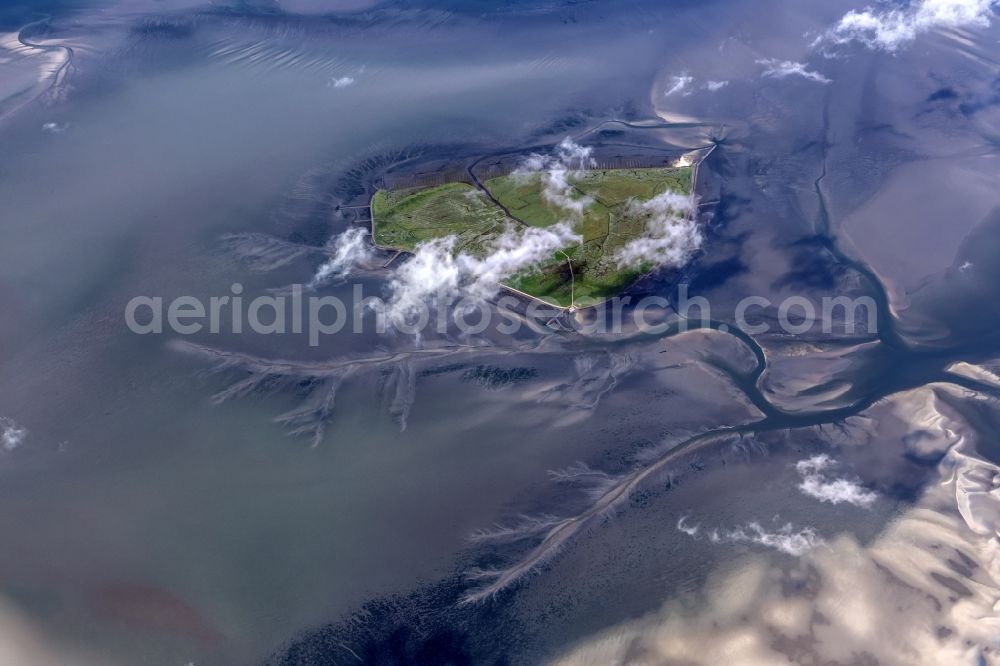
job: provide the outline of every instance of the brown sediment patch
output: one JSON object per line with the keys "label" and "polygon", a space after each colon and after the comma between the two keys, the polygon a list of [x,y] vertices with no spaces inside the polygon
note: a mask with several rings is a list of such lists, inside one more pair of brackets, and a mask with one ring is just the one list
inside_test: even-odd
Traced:
{"label": "brown sediment patch", "polygon": [[120,582],[104,585],[94,592],[91,603],[95,611],[120,622],[140,628],[180,634],[204,643],[218,643],[224,640],[224,635],[217,625],[206,617],[203,613],[168,589],[144,583]]}

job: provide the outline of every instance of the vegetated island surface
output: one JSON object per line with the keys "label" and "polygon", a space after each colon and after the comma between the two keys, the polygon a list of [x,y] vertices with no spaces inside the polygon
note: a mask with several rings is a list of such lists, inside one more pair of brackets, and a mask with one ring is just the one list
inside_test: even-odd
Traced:
{"label": "vegetated island surface", "polygon": [[[574,229],[584,240],[554,253],[550,259],[505,281],[504,286],[559,307],[590,307],[614,297],[654,268],[655,264],[624,268],[611,259],[629,241],[646,235],[648,218],[635,203],[647,201],[668,190],[679,194],[690,195],[694,170],[689,166],[672,167],[589,169],[574,172],[568,180],[578,196],[593,199]],[[432,187],[376,191],[371,204],[373,242],[380,247],[413,253],[420,243],[452,235],[456,237],[453,251],[481,257],[490,251],[492,241],[512,226],[548,227],[566,219],[564,212],[543,198],[543,172],[517,172],[483,181],[483,189],[467,182],[452,182]]]}

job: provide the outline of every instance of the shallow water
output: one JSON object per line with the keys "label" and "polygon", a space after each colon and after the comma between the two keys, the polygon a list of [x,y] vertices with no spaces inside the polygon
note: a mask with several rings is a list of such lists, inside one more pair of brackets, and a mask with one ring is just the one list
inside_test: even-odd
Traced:
{"label": "shallow water", "polygon": [[[809,49],[811,39],[849,10],[852,3],[395,3],[319,17],[303,2],[284,14],[266,6],[65,5],[32,37],[71,45],[73,71],[58,88],[39,87],[38,98],[0,124],[0,415],[21,435],[0,457],[0,630],[38,664],[72,655],[74,663],[621,663],[646,658],[711,658],[683,651],[685,633],[723,652],[734,636],[753,636],[735,663],[773,663],[776,655],[839,658],[846,644],[885,663],[944,663],[941,659],[993,658],[980,627],[991,627],[995,568],[986,541],[996,514],[988,481],[997,387],[983,369],[996,368],[996,25],[919,36],[916,46],[894,55],[848,46],[833,59]],[[238,281],[247,297],[310,281],[321,263],[324,242],[363,219],[370,188],[384,176],[399,178],[544,150],[569,135],[609,159],[714,149],[699,168],[706,234],[702,252],[683,271],[664,271],[638,283],[629,294],[665,296],[677,305],[679,282],[710,301],[712,330],[654,335],[633,331],[608,338],[540,328],[506,337],[494,330],[472,339],[345,333],[309,347],[305,335],[134,336],[122,318],[128,299],[229,294]],[[736,305],[743,296],[870,296],[877,305],[878,329],[794,335],[729,333]],[[838,633],[855,615],[878,615],[896,588],[869,572],[871,561],[907,578],[921,593],[943,600],[936,611],[909,599],[911,633],[884,639]],[[828,503],[801,492],[796,463],[824,452],[837,461],[830,477],[856,479],[878,499],[868,506]],[[338,387],[332,415],[291,436],[279,419]],[[367,294],[383,294],[392,269],[367,270],[322,292],[348,299],[356,282]],[[761,77],[764,58],[801,61],[830,80]],[[828,562],[850,552],[866,577],[855,595],[833,591],[851,571]],[[937,520],[939,550],[910,539],[909,525]],[[811,535],[827,545],[790,555],[782,537]],[[889,642],[920,646],[930,662],[893,654]],[[30,11],[2,15],[10,31],[40,18]],[[855,604],[824,628],[809,615]],[[932,553],[929,558],[893,569],[905,552]],[[576,483],[553,483],[551,470],[569,469]],[[511,527],[519,539],[507,540],[480,530]],[[759,609],[760,623],[739,620],[739,609]],[[468,580],[469,571],[496,570],[484,581]],[[973,372],[951,372],[956,361],[977,364]],[[774,539],[753,541],[752,522]]]}

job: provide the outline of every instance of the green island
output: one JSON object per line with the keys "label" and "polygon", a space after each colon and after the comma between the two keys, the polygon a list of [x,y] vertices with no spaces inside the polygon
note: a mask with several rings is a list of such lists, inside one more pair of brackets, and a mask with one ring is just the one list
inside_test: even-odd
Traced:
{"label": "green island", "polygon": [[[621,268],[609,259],[629,241],[646,235],[648,215],[633,203],[647,201],[666,191],[689,195],[692,184],[692,166],[615,169],[589,169],[572,173],[568,180],[576,197],[593,199],[573,229],[584,238],[582,244],[575,243],[553,254],[551,259],[506,281],[504,286],[559,307],[588,307],[614,297],[656,266]],[[491,241],[513,226],[549,227],[566,218],[564,213],[544,199],[542,173],[516,173],[489,179],[482,183],[485,190],[467,182],[453,182],[432,187],[376,191],[371,203],[373,240],[380,247],[412,253],[421,242],[455,235],[454,252],[482,257],[489,252]]]}

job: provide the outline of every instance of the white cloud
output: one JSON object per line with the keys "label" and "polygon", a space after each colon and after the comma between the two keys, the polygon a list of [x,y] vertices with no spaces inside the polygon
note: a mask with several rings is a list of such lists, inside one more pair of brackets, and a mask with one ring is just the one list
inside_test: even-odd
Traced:
{"label": "white cloud", "polygon": [[580,195],[569,182],[570,178],[580,171],[595,166],[596,163],[592,156],[592,148],[580,146],[567,137],[557,145],[554,156],[531,154],[514,175],[529,176],[541,171],[543,189],[542,196],[545,201],[571,216],[573,221],[581,221],[586,208],[593,202],[592,198]]}
{"label": "white cloud", "polygon": [[789,522],[774,532],[767,532],[759,523],[753,522],[748,525],[746,530],[739,530],[729,538],[735,541],[745,540],[777,550],[793,556],[801,556],[813,549],[822,542],[817,535],[814,529],[810,527],[799,529],[794,528]]}
{"label": "white cloud", "polygon": [[[744,526],[733,529],[713,528],[707,531],[707,537],[711,543],[751,543],[771,548],[796,557],[804,555],[823,542],[812,527],[797,529],[790,522],[772,531],[768,531],[759,523],[755,521]],[[678,521],[676,529],[696,539],[701,526],[687,526],[685,516]]]}
{"label": "white cloud", "polygon": [[593,151],[592,147],[585,147],[575,143],[571,138],[567,137],[556,146],[556,157],[559,163],[569,169],[574,169],[579,170],[594,166],[595,162],[592,156]]}
{"label": "white cloud", "polygon": [[706,89],[712,92],[718,91],[729,84],[728,80],[717,81],[713,80],[709,80],[704,84]]}
{"label": "white cloud", "polygon": [[692,76],[685,74],[672,77],[672,87],[663,93],[665,97],[671,96],[676,94],[689,95],[690,93],[687,89],[694,80]]}
{"label": "white cloud", "polygon": [[355,83],[355,78],[350,76],[344,76],[337,78],[331,79],[329,85],[335,88],[343,88],[351,86]]}
{"label": "white cloud", "polygon": [[921,34],[934,30],[989,25],[993,7],[997,5],[997,0],[919,0],[905,8],[877,10],[869,6],[860,11],[853,10],[844,15],[837,24],[820,38],[819,42],[828,41],[840,44],[857,41],[871,48],[893,51],[912,41]]}
{"label": "white cloud", "polygon": [[312,281],[312,287],[332,278],[343,277],[349,274],[354,266],[372,257],[372,248],[367,240],[368,232],[364,228],[356,227],[348,230],[338,236],[328,244],[329,259],[319,267]]}
{"label": "white cloud", "polygon": [[48,122],[43,124],[42,130],[46,132],[56,134],[60,134],[66,131],[69,127],[69,123],[65,123],[61,124],[53,122]]}
{"label": "white cloud", "polygon": [[814,81],[826,84],[832,81],[818,72],[807,69],[807,66],[803,63],[791,61],[783,61],[776,59],[760,59],[755,62],[765,68],[762,74],[763,78],[773,78],[780,79],[792,76],[799,76]]}
{"label": "white cloud", "polygon": [[689,536],[694,537],[697,535],[700,529],[700,525],[689,526],[686,523],[688,516],[682,516],[678,521],[676,527],[679,531],[683,532]]}
{"label": "white cloud", "polygon": [[807,495],[825,502],[836,504],[847,503],[864,508],[870,507],[877,497],[874,493],[867,491],[855,482],[845,479],[826,480],[819,476],[808,476],[800,483],[799,488]]}
{"label": "white cloud", "polygon": [[837,463],[824,453],[798,462],[795,468],[803,478],[798,488],[805,494],[823,502],[834,504],[846,503],[863,508],[869,508],[878,497],[876,493],[867,490],[856,481],[845,478],[831,478],[828,473],[829,469]]}
{"label": "white cloud", "polygon": [[28,433],[27,429],[19,426],[14,420],[7,417],[0,417],[0,444],[4,450],[11,451],[18,447],[24,440]]}
{"label": "white cloud", "polygon": [[390,283],[392,295],[388,304],[389,314],[398,321],[407,321],[418,313],[430,299],[452,299],[464,296],[475,301],[487,300],[498,292],[502,281],[530,268],[536,267],[549,259],[555,251],[582,241],[582,237],[573,231],[569,223],[561,222],[546,228],[511,228],[492,241],[482,257],[461,253],[455,254],[456,236],[432,240],[418,245],[413,257],[397,269]]}
{"label": "white cloud", "polygon": [[703,239],[695,217],[695,200],[691,197],[667,191],[645,202],[633,202],[626,214],[637,216],[648,216],[646,236],[628,241],[612,258],[620,267],[637,267],[651,262],[658,265],[679,266],[684,264],[701,244]]}

